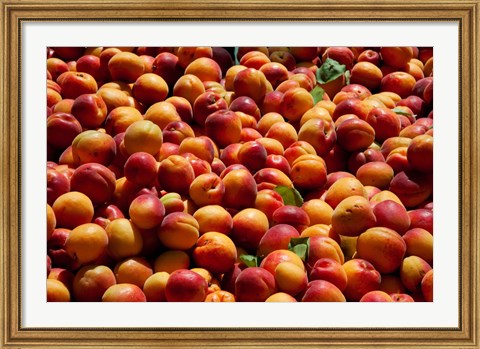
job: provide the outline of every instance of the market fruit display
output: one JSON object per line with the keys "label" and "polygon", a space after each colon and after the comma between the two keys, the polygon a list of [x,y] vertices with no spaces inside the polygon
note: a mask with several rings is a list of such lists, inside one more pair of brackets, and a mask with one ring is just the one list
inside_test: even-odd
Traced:
{"label": "market fruit display", "polygon": [[47,49],[47,118],[46,123],[47,145],[47,302],[433,302],[433,47],[51,47]]}

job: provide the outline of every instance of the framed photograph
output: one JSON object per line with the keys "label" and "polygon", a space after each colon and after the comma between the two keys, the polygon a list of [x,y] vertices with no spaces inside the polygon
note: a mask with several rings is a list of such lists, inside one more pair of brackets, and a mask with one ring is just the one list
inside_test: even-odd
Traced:
{"label": "framed photograph", "polygon": [[[3,29],[0,78],[2,194],[0,284],[2,288],[0,348],[101,348],[109,346],[124,348],[249,348],[296,347],[359,348],[363,347],[480,348],[478,255],[480,251],[478,198],[479,146],[479,6],[479,0],[335,1],[227,1],[217,3],[193,0],[132,2],[115,1],[81,2],[0,0]],[[312,102],[327,101],[321,108],[335,120],[346,113],[335,115],[334,95],[350,82],[372,83],[370,72],[363,81],[358,74],[334,75],[343,79],[340,87],[327,84],[330,79],[313,92],[322,75],[316,71],[331,61],[325,48],[345,46],[355,59],[364,51],[363,61],[371,63],[382,48],[409,48],[408,62],[416,58],[409,77],[432,76],[429,97],[422,93],[423,103],[432,103],[423,118],[430,120],[423,132],[433,135],[433,109],[435,113],[435,144],[432,165],[423,172],[433,171],[430,193],[410,207],[428,206],[433,223],[435,278],[432,282],[433,301],[420,290],[418,278],[411,295],[417,302],[356,302],[362,297],[347,296],[347,302],[254,302],[246,296],[243,302],[186,302],[174,297],[168,302],[47,302],[45,257],[48,249],[45,238],[50,218],[45,213],[47,175],[45,170],[52,158],[62,156],[64,168],[79,155],[68,154],[60,136],[55,144],[49,139],[45,116],[70,110],[73,105],[66,101],[56,112],[51,107],[63,98],[54,90],[62,84],[52,75],[79,68],[75,48],[98,57],[105,48],[128,52],[134,47],[138,56],[151,56],[142,61],[146,68],[160,52],[174,52],[173,47],[216,47],[230,53],[233,64],[257,65],[240,58],[249,51],[264,51],[266,59],[279,60],[269,48],[287,52],[299,62],[306,53],[292,48],[316,48],[314,54],[298,73],[297,86],[308,86],[308,70],[317,80],[310,86]],[[413,104],[396,104],[402,98],[401,81],[394,81],[396,93],[370,103],[371,109],[393,103],[390,108],[407,120]],[[148,119],[142,107],[155,103],[147,84],[145,95],[138,92],[130,106],[139,110],[140,119]],[[107,257],[90,249],[85,250],[71,251],[82,264],[116,256],[112,249]],[[106,128],[96,133],[110,134],[104,118],[97,124],[88,118],[82,120],[76,135],[88,128]],[[290,114],[286,109],[283,115],[298,135],[305,111]],[[296,186],[301,191],[287,190],[294,206],[311,187],[298,179]],[[264,87],[273,91],[281,82],[269,80],[266,87],[259,86],[244,95],[261,105],[255,94]],[[63,57],[61,70],[45,66],[49,57]],[[226,147],[225,135],[212,128],[208,136]],[[243,140],[257,139],[267,133],[252,129],[241,136]],[[382,78],[396,69],[384,68],[372,90],[379,91]],[[116,89],[131,88],[138,78],[125,77],[125,86],[117,83]],[[209,67],[190,67],[192,74],[209,74]],[[244,263],[261,264],[257,256],[245,254]],[[225,89],[226,80],[207,86],[213,91]],[[306,261],[307,255],[290,242],[289,248]],[[345,69],[346,63],[333,60],[330,70]],[[77,100],[78,90],[67,97],[64,85],[63,100]],[[77,227],[71,217],[64,219],[64,227]],[[240,106],[239,113],[247,115],[238,122],[248,126],[248,116]],[[412,166],[426,168],[430,164],[422,159]],[[199,143],[186,148],[194,153],[204,145]],[[244,166],[251,172],[255,166],[254,158]],[[155,86],[163,101],[168,93]],[[48,93],[45,87],[45,74],[50,75]],[[424,58],[420,57],[418,48],[427,48]],[[118,71],[119,76],[134,72],[130,69]],[[398,265],[391,270],[386,267],[384,274],[400,270]],[[221,96],[230,103],[233,93]],[[132,155],[127,143],[121,142],[127,153]],[[318,191],[310,195],[316,198],[326,194]],[[353,153],[350,143],[340,145]],[[100,215],[96,225],[102,226],[104,217]],[[405,201],[418,194],[409,191]],[[178,91],[188,102],[189,94]],[[164,247],[169,244],[157,233]],[[108,74],[117,74],[112,64]],[[73,82],[74,90],[85,88]],[[91,198],[101,193],[93,189]],[[250,217],[245,227],[255,220]],[[382,60],[389,55],[385,49]],[[177,249],[189,250],[191,245]]]}

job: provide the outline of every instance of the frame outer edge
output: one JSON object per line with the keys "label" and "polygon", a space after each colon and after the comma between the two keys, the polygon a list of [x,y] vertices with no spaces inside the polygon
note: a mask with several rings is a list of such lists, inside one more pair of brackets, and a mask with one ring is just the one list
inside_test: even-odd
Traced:
{"label": "frame outer edge", "polygon": [[[10,348],[17,347],[15,338],[26,347],[35,343],[36,336],[45,338],[54,347],[60,346],[52,337],[33,332],[23,337],[19,330],[19,304],[13,300],[19,295],[17,267],[15,262],[21,257],[16,248],[20,242],[18,235],[11,233],[21,225],[16,210],[20,204],[19,190],[21,182],[17,184],[15,174],[19,171],[18,158],[21,145],[19,135],[20,120],[16,123],[10,118],[2,118],[0,125],[3,137],[1,142],[3,150],[0,154],[2,166],[2,180],[0,189],[5,203],[11,203],[8,207],[3,205],[0,216],[3,225],[1,239],[2,244],[9,248],[10,258],[5,254],[1,255],[3,264],[0,270],[0,278],[5,288],[5,296],[2,302],[2,329],[5,335],[0,343]],[[480,276],[478,264],[480,249],[479,225],[480,219],[480,212],[477,206],[479,183],[479,146],[461,149],[463,175],[470,177],[462,184],[465,211],[460,224],[471,232],[462,241],[463,252],[470,252],[462,256],[461,262],[466,262],[468,268],[463,267],[463,319],[463,331],[466,336],[465,340],[453,340],[458,344],[477,348],[480,335],[478,305],[480,297],[477,283]],[[462,130],[466,145],[479,140],[479,117],[480,105],[478,71],[480,64],[478,49],[480,42],[478,35],[479,8],[478,1],[470,1],[470,14],[463,16],[469,30],[464,32],[462,47],[465,60],[462,65],[463,78],[468,74],[459,87],[467,92],[466,104],[462,108],[463,119]],[[27,2],[13,0],[6,5],[2,2],[1,15],[4,32],[0,39],[3,48],[9,48],[0,54],[1,69],[0,74],[0,93],[4,99],[4,103],[0,103],[0,110],[3,116],[18,114],[17,105],[11,101],[20,100],[19,89],[15,75],[7,73],[7,69],[19,71],[18,67],[20,47],[15,44],[19,38],[18,18],[12,9],[16,7],[13,3],[21,5],[26,4],[30,11],[36,7],[27,5],[42,5],[42,1],[38,0]],[[452,1],[425,1],[426,5],[439,3],[452,4]],[[180,0],[177,5],[192,4],[191,0],[185,2]],[[98,345],[83,344],[83,348],[92,348]],[[66,4],[65,2],[55,0],[48,3]],[[256,1],[246,1],[246,5],[259,3]],[[248,345],[248,347],[266,347],[259,345]],[[176,343],[175,347],[184,347],[184,345]],[[149,343],[146,339],[138,343]],[[85,4],[93,4],[96,2],[85,2]],[[108,5],[114,3],[107,0]],[[336,347],[342,343],[330,346]],[[468,284],[465,276],[469,277]],[[281,5],[285,0],[280,0]],[[337,3],[343,4],[344,0]],[[21,114],[17,115],[21,120]]]}

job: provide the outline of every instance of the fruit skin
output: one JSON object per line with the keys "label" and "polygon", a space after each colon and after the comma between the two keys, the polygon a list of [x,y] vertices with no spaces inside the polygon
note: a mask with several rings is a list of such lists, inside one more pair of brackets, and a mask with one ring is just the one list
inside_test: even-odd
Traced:
{"label": "fruit skin", "polygon": [[47,169],[47,204],[52,206],[56,199],[60,196],[70,191],[70,182],[68,177],[64,173],[60,172],[55,169]]}
{"label": "fruit skin", "polygon": [[342,201],[348,197],[356,195],[359,196],[367,197],[365,189],[362,183],[356,178],[352,175],[348,173],[337,173],[335,176],[331,174],[327,177],[327,184],[326,182],[327,191],[325,194],[324,200],[331,208],[335,209]]}
{"label": "fruit skin", "polygon": [[342,148],[349,152],[360,151],[367,149],[367,147],[371,145],[375,138],[375,131],[366,121],[359,119],[355,119],[351,118],[340,123],[336,130],[337,137],[338,143]]}
{"label": "fruit skin", "polygon": [[188,160],[179,155],[170,155],[160,163],[157,176],[160,186],[165,190],[169,192],[174,192],[182,194],[188,193],[190,187],[195,177],[194,171]]}
{"label": "fruit skin", "polygon": [[79,192],[71,191],[60,196],[56,199],[52,206],[56,219],[57,227],[72,229],[82,224],[88,223],[92,221],[94,210],[92,202],[85,194]]}
{"label": "fruit skin", "polygon": [[402,237],[406,244],[406,256],[410,256],[412,255],[420,257],[425,260],[428,264],[433,265],[433,237],[430,232],[424,229],[420,228],[414,228],[407,231]]}
{"label": "fruit skin", "polygon": [[56,228],[52,233],[47,242],[47,248],[48,256],[50,257],[52,265],[58,268],[64,268],[70,270],[77,270],[80,266],[79,262],[70,256],[65,249],[65,243],[67,238],[71,231],[70,229],[60,228]]}
{"label": "fruit skin", "polygon": [[255,208],[263,212],[267,217],[270,223],[274,222],[273,221],[273,214],[279,207],[283,206],[283,199],[280,194],[275,191],[271,189],[264,189],[257,192],[254,209]]}
{"label": "fruit skin", "polygon": [[223,98],[221,94],[210,90],[199,95],[195,100],[193,106],[193,119],[197,124],[201,126],[205,126],[205,122],[209,115],[221,110],[227,111],[228,105],[227,101]]}
{"label": "fruit skin", "polygon": [[51,268],[47,275],[47,279],[53,279],[57,280],[61,282],[66,286],[70,293],[71,295],[72,291],[72,287],[75,274],[71,271],[66,269],[60,268]]}
{"label": "fruit skin", "polygon": [[85,54],[79,58],[76,62],[75,68],[77,72],[85,72],[93,76],[96,81],[102,81],[104,78],[104,74],[101,65],[100,59],[98,56],[90,54]]}
{"label": "fruit skin", "polygon": [[89,94],[96,93],[98,88],[97,82],[95,80],[90,74],[82,72],[66,72],[60,83],[61,89],[61,97],[69,99],[75,99],[83,94]]}
{"label": "fruit skin", "polygon": [[152,65],[152,72],[158,75],[163,78],[170,88],[174,85],[177,80],[181,77],[183,73],[183,69],[179,66],[178,61],[178,57],[172,53],[168,52],[162,52],[156,56]]}
{"label": "fruit skin", "polygon": [[385,64],[394,68],[401,68],[405,66],[413,57],[413,51],[411,47],[380,47],[380,53],[382,57],[384,64]]}
{"label": "fruit skin", "polygon": [[74,162],[79,165],[89,163],[98,163],[105,166],[109,166],[113,160],[116,154],[116,144],[113,138],[109,135],[99,131],[91,130],[86,130],[76,136],[72,143],[72,147],[71,149]]}
{"label": "fruit skin", "polygon": [[72,144],[72,142],[82,131],[82,126],[75,116],[69,113],[61,112],[56,112],[47,117],[47,143],[59,149],[65,149]]}
{"label": "fruit skin", "polygon": [[416,82],[415,78],[411,75],[405,72],[395,71],[384,76],[381,81],[380,90],[385,91],[393,92],[399,95],[400,97],[405,98],[409,96],[412,92]]}
{"label": "fruit skin", "polygon": [[180,144],[179,149],[179,154],[190,153],[196,156],[201,159],[206,161],[211,164],[216,153],[216,147],[213,141],[209,137],[203,136],[196,137],[188,137],[183,140]]}
{"label": "fruit skin", "polygon": [[71,108],[71,112],[81,124],[83,128],[96,128],[100,127],[105,120],[107,116],[107,107],[101,96],[94,94],[84,94],[77,97],[74,101]]}
{"label": "fruit skin", "polygon": [[143,74],[145,69],[144,65],[142,61],[136,54],[129,52],[120,52],[113,56],[108,62],[108,69],[111,76],[113,80],[118,80],[123,81],[129,83],[133,83]]}
{"label": "fruit skin", "polygon": [[429,198],[433,190],[432,175],[411,171],[403,171],[396,174],[390,184],[390,188],[389,190],[398,196],[406,208],[414,207],[420,204]]}
{"label": "fruit skin", "polygon": [[345,271],[342,267],[342,264],[334,259],[330,258],[319,258],[315,263],[309,274],[309,281],[320,280],[324,280],[328,281],[336,286],[339,290],[343,292],[347,285],[347,275]]}
{"label": "fruit skin", "polygon": [[375,226],[376,220],[371,207],[367,199],[362,196],[355,196],[357,195],[348,197],[342,201],[340,203],[334,210],[332,217],[332,229],[338,234],[348,236],[358,236],[367,229]]}
{"label": "fruit skin", "polygon": [[353,84],[359,84],[366,87],[371,91],[375,91],[379,88],[383,75],[382,71],[371,61],[358,61],[353,67],[351,71],[351,77],[350,82]]}
{"label": "fruit skin", "polygon": [[247,208],[240,211],[235,215],[233,217],[233,224],[231,232],[229,235],[236,245],[244,248],[248,250],[253,250],[257,248],[261,240],[269,228],[269,222],[267,216],[260,210],[253,208]]}
{"label": "fruit skin", "polygon": [[252,267],[242,270],[237,277],[235,283],[235,290],[236,300],[239,302],[263,302],[277,291],[273,274],[260,267]]}
{"label": "fruit skin", "polygon": [[121,260],[128,257],[132,257],[138,255],[141,251],[143,247],[143,238],[138,228],[129,220],[125,218],[119,218],[110,222],[105,229],[108,236],[108,254],[117,261]]}
{"label": "fruit skin", "polygon": [[421,283],[423,278],[428,271],[432,269],[432,268],[426,261],[421,258],[417,256],[409,256],[404,259],[400,267],[400,275],[402,282],[407,290],[411,292],[419,291],[421,287]]}
{"label": "fruit skin", "polygon": [[295,264],[290,262],[281,262],[275,269],[275,273],[274,275],[277,286],[279,290],[287,293],[293,296],[297,295],[301,292],[307,287],[308,279],[304,269],[299,267]]}
{"label": "fruit skin", "polygon": [[146,302],[146,298],[141,288],[132,284],[125,283],[121,284],[117,284],[110,287],[106,290],[102,297],[102,302]]}
{"label": "fruit skin", "polygon": [[348,114],[353,114],[357,116],[360,120],[365,120],[370,110],[370,109],[366,103],[360,99],[356,97],[352,98],[347,98],[338,103],[337,104],[333,112],[332,116],[333,122],[343,115]]}
{"label": "fruit skin", "polygon": [[293,227],[300,233],[310,225],[310,221],[309,217],[306,212],[302,209],[298,207],[290,205],[284,205],[275,211],[272,216],[274,225],[279,224],[288,224]]}
{"label": "fruit skin", "polygon": [[278,292],[273,294],[264,301],[267,302],[297,302],[297,300],[295,298],[288,294],[283,292]]}
{"label": "fruit skin", "polygon": [[203,302],[206,298],[208,286],[207,282],[199,273],[184,269],[180,269],[171,273],[166,284],[165,291],[166,300],[169,302]]}
{"label": "fruit skin", "polygon": [[70,302],[71,298],[70,293],[68,289],[61,281],[54,279],[46,279],[47,302]]}
{"label": "fruit skin", "polygon": [[163,137],[161,129],[151,121],[147,120],[141,120],[133,123],[125,130],[124,143],[126,151],[130,155],[137,152],[145,152],[154,155],[159,151],[163,141]]}
{"label": "fruit skin", "polygon": [[56,57],[52,57],[47,59],[46,64],[47,62],[47,70],[51,75],[51,79],[55,81],[56,81],[59,75],[69,70],[68,65],[61,59]]}
{"label": "fruit skin", "polygon": [[331,238],[327,236],[312,236],[309,238],[310,246],[308,253],[308,258],[306,262],[307,271],[310,272],[318,260],[324,258],[330,258],[336,261],[341,264],[343,264],[345,260],[345,257],[342,250],[340,246],[336,241]]}
{"label": "fruit skin", "polygon": [[277,224],[266,231],[266,232],[261,239],[258,245],[257,251],[257,255],[261,256],[265,256],[272,252],[276,250],[283,249],[287,249],[291,238],[299,238],[299,233],[295,228],[288,224]]}
{"label": "fruit skin", "polygon": [[321,188],[324,186],[327,180],[327,170],[325,162],[322,158],[316,155],[302,155],[293,162],[290,172],[290,177],[295,187],[302,190],[311,190]]}
{"label": "fruit skin", "polygon": [[344,269],[347,275],[347,286],[343,293],[348,301],[358,301],[366,294],[371,291],[378,290],[381,282],[381,274],[374,268],[372,264],[365,260],[361,259],[351,259],[343,264],[342,268]]}
{"label": "fruit skin", "polygon": [[300,129],[298,133],[298,141],[305,141],[311,144],[316,151],[317,155],[322,156],[328,153],[332,148],[337,140],[337,135],[333,123],[327,122],[323,120],[319,119],[311,119],[306,122]]}
{"label": "fruit skin", "polygon": [[404,206],[392,200],[385,200],[376,204],[373,208],[373,212],[376,218],[376,225],[392,229],[399,234],[403,236],[410,227],[411,220],[409,215],[406,210]]}
{"label": "fruit skin", "polygon": [[421,290],[426,302],[433,302],[433,273],[433,269],[430,269],[424,276],[421,282]]}
{"label": "fruit skin", "polygon": [[364,186],[373,186],[378,188],[382,190],[389,189],[390,183],[394,176],[394,170],[388,164],[383,161],[373,161],[364,164],[356,171],[356,176]]}
{"label": "fruit skin", "polygon": [[289,74],[287,68],[282,64],[278,62],[270,62],[263,64],[259,71],[263,72],[267,79],[271,84],[274,89],[282,82],[288,79]]}
{"label": "fruit skin", "polygon": [[127,179],[132,182],[141,186],[146,186],[154,184],[155,180],[157,176],[157,162],[154,157],[150,154],[145,152],[136,152],[128,157],[125,163],[124,168],[124,174]]}
{"label": "fruit skin", "polygon": [[299,121],[305,112],[312,108],[314,105],[314,101],[312,96],[304,87],[298,87],[287,90],[283,95],[280,105],[280,112],[287,120],[292,121]]}
{"label": "fruit skin", "polygon": [[296,61],[294,56],[288,51],[280,50],[276,50],[272,52],[271,52],[269,56],[270,61],[279,63],[283,65],[290,71],[294,69],[296,65]]}
{"label": "fruit skin", "polygon": [[293,187],[293,184],[291,180],[286,174],[279,170],[274,168],[263,168],[255,173],[254,177],[254,181],[256,181],[258,190],[269,189],[273,189],[277,186],[281,185],[282,186]]}
{"label": "fruit skin", "polygon": [[162,244],[169,249],[178,250],[187,250],[194,246],[199,236],[199,225],[195,218],[190,214],[182,212],[173,212],[166,216],[157,231],[157,235]]}
{"label": "fruit skin", "polygon": [[129,210],[129,215],[132,221],[135,225],[141,229],[151,229],[156,227],[161,224],[164,218],[165,214],[165,209],[163,204],[157,196],[150,194],[144,194],[135,198],[130,205]]}
{"label": "fruit skin", "polygon": [[162,302],[166,301],[165,292],[166,284],[169,277],[169,273],[165,272],[158,272],[151,275],[145,282],[143,286],[143,291],[146,297],[147,302]]}
{"label": "fruit skin", "polygon": [[115,266],[114,271],[115,277],[118,283],[128,283],[133,284],[139,287],[139,288],[143,288],[145,281],[153,274],[153,270],[149,262],[145,258],[141,257],[132,257],[121,261]]}
{"label": "fruit skin", "polygon": [[[265,134],[265,137],[274,139],[280,142],[284,148],[287,148],[294,143],[299,140],[298,137],[297,131],[293,125],[286,122],[283,121],[272,124]],[[312,140],[317,134],[321,136],[318,132],[314,133],[315,129],[314,128],[309,136]]]}
{"label": "fruit skin", "polygon": [[260,267],[268,271],[273,275],[275,274],[275,270],[278,265],[283,262],[290,262],[295,264],[299,267],[305,269],[304,264],[300,257],[293,252],[288,250],[275,250],[270,253],[264,258],[260,264]]}
{"label": "fruit skin", "polygon": [[391,229],[383,227],[375,227],[367,230],[359,235],[357,242],[357,257],[368,261],[381,273],[391,273],[398,269],[402,262],[407,248],[406,243],[398,233]]}
{"label": "fruit skin", "polygon": [[342,293],[335,285],[325,280],[313,280],[315,281],[310,281],[304,294],[301,300],[303,302],[345,302],[346,300],[345,296]]}
{"label": "fruit skin", "polygon": [[222,110],[218,110],[206,116],[205,123],[205,129],[206,135],[212,139],[220,148],[224,148],[229,145],[240,141],[241,137],[242,126],[240,117],[233,111],[224,109]]}
{"label": "fruit skin", "polygon": [[222,72],[221,68],[216,61],[210,58],[206,57],[199,57],[190,63],[185,69],[185,74],[192,74],[198,77],[202,82],[207,81],[213,81],[220,82],[222,76]]}
{"label": "fruit skin", "polygon": [[196,210],[193,216],[197,221],[199,225],[199,230],[200,236],[208,232],[218,232],[227,235],[229,235],[233,226],[233,220],[229,212],[225,210],[222,206],[218,205],[208,205],[200,208]]}
{"label": "fruit skin", "polygon": [[408,211],[411,222],[410,229],[417,228],[421,228],[427,230],[431,234],[433,234],[433,212],[431,209],[420,208]]}
{"label": "fruit skin", "polygon": [[215,232],[207,232],[200,237],[196,242],[196,246],[193,251],[193,258],[196,264],[197,265],[208,270],[214,274],[223,274],[233,267],[237,258],[237,253],[235,245],[229,237],[223,234]]}
{"label": "fruit skin", "polygon": [[[288,162],[284,156],[275,154],[269,154],[266,159],[265,166],[265,167],[270,168],[275,168],[279,170],[288,175],[290,174],[291,170],[290,164]],[[266,149],[268,155],[269,149]],[[315,187],[319,186],[318,183]],[[256,141],[260,144],[261,142]],[[298,171],[301,172],[303,171]]]}
{"label": "fruit skin", "polygon": [[208,294],[205,300],[205,302],[235,302],[235,296],[231,293],[227,291],[222,290],[218,290]]}
{"label": "fruit skin", "polygon": [[176,54],[179,59],[179,65],[184,69],[192,62],[199,58],[203,57],[212,58],[213,56],[213,51],[211,47],[178,47],[176,50]]}
{"label": "fruit skin", "polygon": [[269,93],[268,85],[270,85],[264,74],[260,71],[253,68],[247,68],[239,71],[236,75],[233,81],[233,90],[236,96],[246,96],[251,98],[258,104],[260,103],[268,91]]}
{"label": "fruit skin", "polygon": [[249,141],[242,144],[238,151],[237,155],[239,163],[243,165],[253,173],[265,167],[266,162],[267,158],[267,152],[265,148],[261,143],[254,141]]}
{"label": "fruit skin", "polygon": [[392,137],[386,140],[382,143],[381,148],[380,150],[385,159],[386,159],[389,154],[395,149],[401,147],[408,147],[409,145],[412,141],[412,139],[406,137],[402,137],[398,136],[399,137]]}
{"label": "fruit skin", "polygon": [[331,224],[331,217],[333,213],[332,207],[324,201],[320,199],[310,199],[312,200],[305,201],[303,205],[302,204],[302,209],[306,212],[309,217],[310,222],[310,226],[318,224],[327,224],[327,225]]}
{"label": "fruit skin", "polygon": [[106,251],[108,243],[108,237],[106,231],[98,225],[93,223],[87,223],[75,227],[69,234],[65,243],[65,250],[71,257],[83,265],[91,263],[103,255]]}
{"label": "fruit skin", "polygon": [[433,173],[433,137],[429,135],[425,134],[423,135],[419,135],[412,139],[412,141],[407,149],[407,159],[413,170],[416,170],[420,172],[429,173]]}
{"label": "fruit skin", "polygon": [[49,240],[52,235],[56,225],[57,225],[57,221],[55,217],[55,213],[50,205],[47,202],[47,240]]}
{"label": "fruit skin", "polygon": [[389,295],[392,298],[393,302],[415,302],[415,301],[410,295],[402,293],[393,293]]}
{"label": "fruit skin", "polygon": [[102,265],[86,265],[77,272],[73,280],[73,293],[75,301],[86,302],[98,302],[102,300],[102,296],[109,287],[116,284],[115,276],[113,272],[109,267]]}
{"label": "fruit skin", "polygon": [[224,77],[226,72],[234,63],[232,58],[230,54],[225,48],[221,47],[213,47],[212,50],[212,58],[220,67],[222,72],[222,76]]}
{"label": "fruit skin", "polygon": [[225,186],[225,192],[223,200],[223,206],[227,208],[232,208],[237,210],[250,207],[254,207],[257,193],[257,185],[251,173],[246,169],[239,169],[230,172],[223,177],[223,182]]}
{"label": "fruit skin", "polygon": [[70,186],[71,190],[80,192],[88,196],[94,206],[110,202],[114,195],[116,178],[112,171],[100,164],[96,163],[87,163],[76,168],[70,180]]}
{"label": "fruit skin", "polygon": [[256,50],[251,51],[247,52],[241,56],[240,61],[239,63],[249,68],[253,68],[259,70],[265,64],[270,62],[270,59],[269,59],[267,54],[263,52]]}
{"label": "fruit skin", "polygon": [[322,61],[324,61],[328,58],[335,60],[339,63],[345,65],[347,69],[351,69],[353,65],[354,59],[354,54],[351,49],[347,47],[337,46],[329,47],[322,53]]}
{"label": "fruit skin", "polygon": [[365,294],[359,301],[360,302],[393,302],[393,300],[391,296],[383,291],[375,290],[376,291],[371,291]]}
{"label": "fruit skin", "polygon": [[219,176],[214,173],[204,173],[194,179],[191,185],[189,191],[190,197],[195,203],[199,207],[210,205],[220,205],[223,200],[223,196],[225,193],[225,186],[222,180]]}
{"label": "fruit skin", "polygon": [[168,250],[161,253],[155,260],[153,264],[154,270],[156,273],[160,272],[164,272],[171,273],[176,270],[181,269],[188,269],[190,265],[190,256],[185,251],[177,250]]}
{"label": "fruit skin", "polygon": [[384,142],[386,139],[399,136],[401,129],[401,124],[400,120],[395,112],[388,108],[384,107],[379,107],[371,110],[368,114],[366,120],[372,127],[374,130],[375,136],[375,140],[379,142]]}
{"label": "fruit skin", "polygon": [[132,88],[132,92],[134,97],[141,103],[147,106],[149,106],[155,103],[165,100],[168,95],[169,89],[168,85],[164,79],[158,75],[153,73],[145,73],[138,77],[135,82]]}

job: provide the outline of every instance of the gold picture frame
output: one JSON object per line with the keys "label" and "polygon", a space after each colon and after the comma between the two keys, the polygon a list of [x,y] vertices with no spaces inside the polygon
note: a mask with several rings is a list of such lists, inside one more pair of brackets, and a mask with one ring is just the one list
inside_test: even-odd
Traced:
{"label": "gold picture frame", "polygon": [[[311,0],[288,1],[284,0],[229,0],[218,2],[186,0],[167,1],[159,0],[148,0],[142,3],[116,0],[93,1],[25,0],[0,0],[2,21],[0,82],[1,142],[0,162],[2,167],[1,183],[2,207],[0,218],[1,224],[1,250],[0,286],[2,290],[0,348],[97,348],[113,346],[121,348],[171,348],[220,348],[327,347],[331,348],[362,347],[480,348],[479,306],[479,266],[480,240],[478,235],[480,216],[477,204],[479,197],[479,123],[480,97],[479,90],[480,0],[360,0],[315,1]],[[106,18],[110,20],[184,20],[205,21],[244,20],[248,21],[275,20],[291,21],[328,19],[340,22],[356,21],[360,18],[372,21],[455,21],[459,23],[460,64],[458,68],[460,81],[460,133],[462,145],[459,155],[460,193],[460,275],[459,328],[435,329],[416,328],[388,329],[301,329],[297,330],[273,328],[223,329],[197,329],[175,328],[171,329],[99,328],[50,328],[26,329],[21,326],[22,305],[20,301],[21,283],[21,198],[22,192],[20,175],[21,137],[21,37],[21,22],[26,21],[52,21],[78,19],[100,21]]]}

